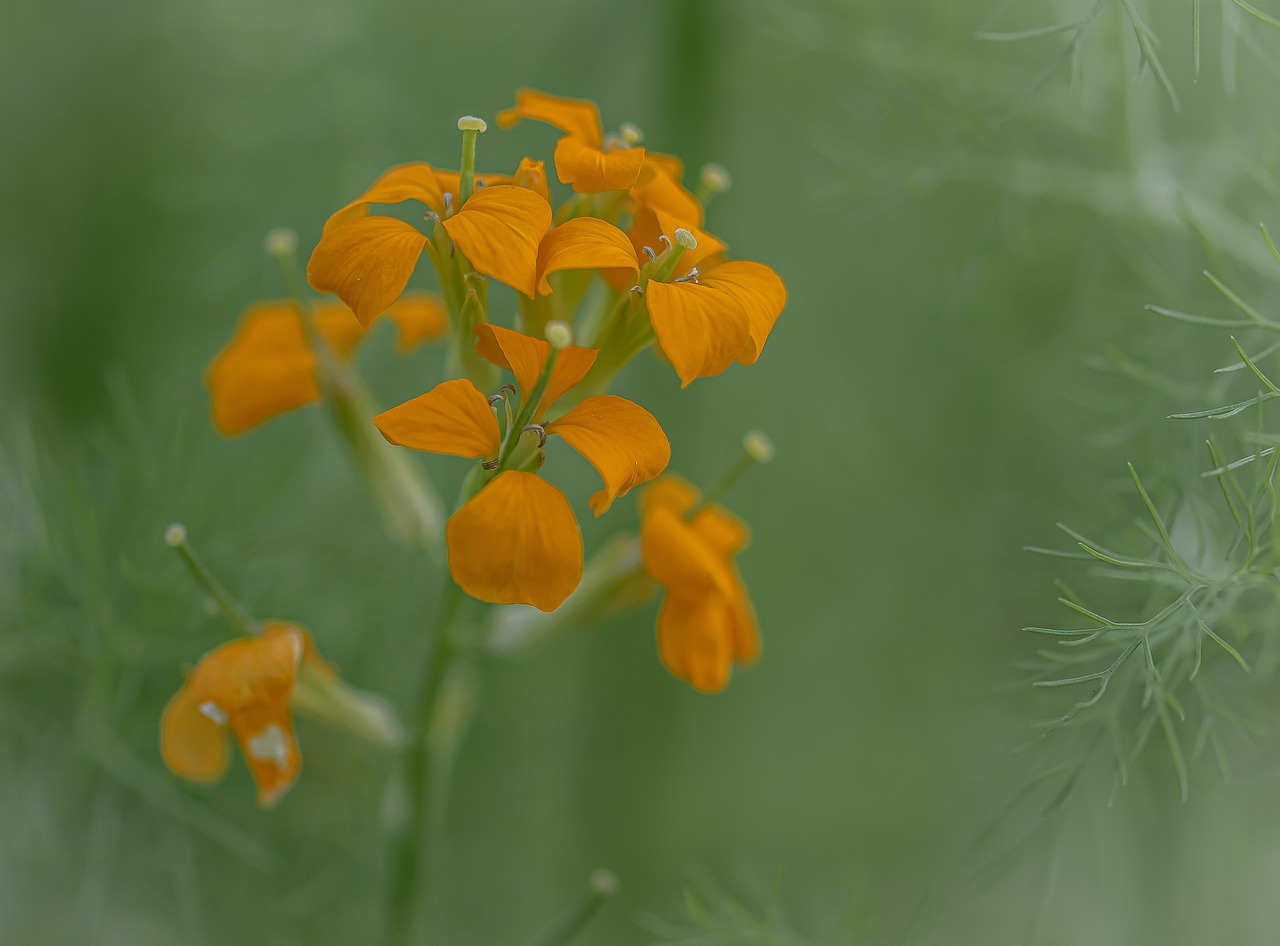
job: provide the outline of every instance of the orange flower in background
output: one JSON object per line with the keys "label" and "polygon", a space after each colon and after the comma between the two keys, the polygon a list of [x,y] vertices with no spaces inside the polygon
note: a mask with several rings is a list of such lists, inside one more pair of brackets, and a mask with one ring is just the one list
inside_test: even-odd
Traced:
{"label": "orange flower in background", "polygon": [[308,281],[317,291],[332,292],[348,304],[366,326],[400,297],[430,239],[412,225],[387,216],[367,216],[371,205],[419,201],[438,219],[451,240],[475,270],[504,283],[531,297],[536,291],[538,245],[551,224],[551,207],[536,187],[494,182],[477,189],[462,207],[458,207],[459,179],[457,172],[437,172],[424,162],[398,166],[384,173],[365,193],[330,217],[307,266]]}
{"label": "orange flower in background", "polygon": [[231,641],[206,654],[165,708],[161,722],[161,754],[173,773],[197,782],[214,782],[223,775],[229,760],[227,728],[234,734],[256,785],[259,806],[271,807],[295,783],[301,763],[288,704],[301,663],[305,661],[324,676],[333,677],[334,671],[320,659],[306,631],[297,625],[278,621],[267,622],[258,636]]}
{"label": "orange flower in background", "polygon": [[759,639],[754,610],[733,558],[750,540],[745,524],[714,503],[698,508],[699,491],[676,476],[664,476],[648,488],[641,497],[642,525],[640,539],[644,565],[651,577],[665,588],[666,594],[658,615],[657,628],[659,655],[670,672],[703,692],[716,692],[727,686],[733,665],[748,663],[759,655]]}
{"label": "orange flower in background", "polygon": [[[213,360],[205,376],[210,391],[213,420],[218,430],[228,436],[240,434],[277,415],[319,400],[322,396],[316,377],[318,359],[294,302],[282,301],[255,305],[245,313],[231,341]],[[406,297],[385,313],[398,329],[397,350],[404,355],[422,342],[441,337],[447,330],[447,317],[439,299],[425,294]],[[350,310],[339,302],[316,303],[312,311],[314,328],[336,356],[346,359],[367,334]]]}
{"label": "orange flower in background", "polygon": [[627,190],[635,183],[645,160],[645,150],[638,147],[626,148],[622,142],[606,142],[597,105],[591,101],[559,97],[529,89],[517,90],[515,106],[499,113],[495,118],[500,127],[511,128],[522,119],[536,120],[553,126],[566,133],[557,143],[554,154],[557,175],[562,183],[571,185],[576,192],[588,194],[612,190]]}
{"label": "orange flower in background", "polygon": [[[532,453],[521,459],[512,451],[508,463],[451,518],[445,531],[453,579],[471,596],[494,603],[526,603],[545,611],[554,610],[576,587],[582,571],[582,540],[571,506],[558,489],[522,467],[539,465]],[[542,436],[559,435],[592,464],[605,484],[589,501],[597,517],[632,488],[659,475],[670,459],[670,446],[658,422],[643,408],[624,398],[608,395],[589,397],[548,424],[541,420],[559,398],[580,382],[595,361],[596,350],[571,346],[558,351],[543,396],[528,414]],[[503,451],[502,434],[488,399],[467,379],[443,382],[427,393],[376,416],[373,422],[389,442],[417,450],[498,461]],[[479,325],[477,350],[485,359],[514,373],[523,402],[532,396],[552,351],[550,343],[490,324]]]}

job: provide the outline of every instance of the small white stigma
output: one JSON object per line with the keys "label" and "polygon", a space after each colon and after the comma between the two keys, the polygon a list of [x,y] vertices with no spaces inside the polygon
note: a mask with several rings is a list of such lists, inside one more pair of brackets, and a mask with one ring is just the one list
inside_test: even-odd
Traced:
{"label": "small white stigma", "polygon": [[697,248],[697,241],[693,234],[688,230],[683,228],[677,228],[674,233],[675,242],[685,250],[691,250]]}
{"label": "small white stigma", "polygon": [[762,431],[750,431],[744,436],[743,445],[748,456],[756,462],[763,463],[771,461],[774,457],[775,449],[771,440]]}
{"label": "small white stigma", "polygon": [[187,540],[187,529],[183,524],[174,522],[166,528],[164,535],[164,542],[170,547],[177,548],[185,544]]}
{"label": "small white stigma", "polygon": [[573,344],[573,333],[569,324],[560,320],[552,320],[547,323],[544,330],[545,338],[552,347],[558,350],[566,348]]}
{"label": "small white stigma", "polygon": [[482,133],[487,130],[487,124],[483,119],[473,116],[464,116],[458,119],[457,126],[460,131]]}
{"label": "small white stigma", "polygon": [[626,144],[633,147],[642,143],[644,139],[644,135],[641,129],[633,123],[628,122],[622,124],[618,130],[618,137]]}
{"label": "small white stigma", "polygon": [[286,227],[270,229],[264,237],[264,247],[267,253],[273,256],[291,256],[296,252],[298,239],[296,231]]}
{"label": "small white stigma", "polygon": [[274,724],[269,726],[259,734],[249,739],[247,745],[249,754],[258,759],[274,762],[281,769],[287,768],[290,755],[290,748],[287,740],[282,730]]}
{"label": "small white stigma", "polygon": [[228,721],[228,717],[226,713],[219,708],[213,701],[206,701],[198,707],[200,713],[212,721],[220,725],[226,725]]}

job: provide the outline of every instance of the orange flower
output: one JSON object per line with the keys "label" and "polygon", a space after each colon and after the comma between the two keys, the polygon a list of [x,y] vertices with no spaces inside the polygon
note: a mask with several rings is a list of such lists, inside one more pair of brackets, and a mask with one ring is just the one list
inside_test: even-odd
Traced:
{"label": "orange flower", "polygon": [[324,676],[334,676],[333,670],[319,658],[307,632],[297,625],[272,620],[254,637],[234,640],[206,653],[165,708],[161,722],[161,754],[174,774],[199,782],[214,782],[224,774],[229,758],[226,729],[233,731],[258,790],[258,803],[265,808],[273,805],[296,780],[301,763],[288,704],[302,661]]}
{"label": "orange flower", "polygon": [[551,124],[565,133],[556,145],[554,157],[558,177],[562,183],[569,184],[579,193],[593,193],[612,190],[627,190],[635,183],[645,159],[644,148],[628,148],[615,141],[606,143],[597,106],[591,101],[558,97],[529,89],[517,90],[515,106],[496,115],[500,127],[510,128],[523,118]]}
{"label": "orange flower", "polygon": [[[316,377],[318,361],[294,302],[282,301],[255,305],[245,313],[230,343],[214,358],[205,377],[211,393],[213,420],[218,430],[228,436],[240,434],[277,415],[319,400],[322,396]],[[424,341],[440,337],[447,329],[447,318],[439,301],[433,296],[419,295],[405,298],[385,313],[398,328],[397,349],[402,355]],[[337,357],[348,358],[366,334],[345,304],[324,301],[313,306],[313,326]]]}
{"label": "orange flower", "polygon": [[759,653],[759,637],[753,608],[733,558],[750,540],[745,524],[714,503],[697,509],[699,491],[676,476],[664,476],[647,489],[640,499],[643,519],[640,538],[645,570],[667,591],[657,621],[659,655],[669,671],[703,692],[717,692],[727,685],[733,665],[753,661]]}
{"label": "orange flower", "polygon": [[455,246],[475,270],[516,288],[527,296],[535,295],[538,244],[551,223],[551,207],[536,188],[488,180],[488,186],[477,189],[461,208],[456,206],[460,186],[457,172],[437,172],[423,162],[394,167],[382,175],[362,196],[331,215],[307,266],[308,282],[317,290],[337,294],[366,326],[401,295],[422,253],[432,241],[412,225],[386,216],[367,216],[370,206],[415,200],[427,206]]}
{"label": "orange flower", "polygon": [[[582,540],[572,509],[561,492],[531,472],[541,464],[541,443],[517,445],[523,431],[508,431],[505,441],[488,399],[465,378],[442,382],[431,391],[375,417],[374,423],[390,443],[435,453],[487,459],[486,467],[499,472],[454,514],[445,530],[453,579],[471,596],[495,603],[527,603],[546,611],[554,610],[577,585],[582,571]],[[597,355],[596,350],[570,346],[559,351],[538,404],[529,405],[552,351],[550,343],[487,323],[479,325],[477,350],[483,358],[514,373],[522,400],[520,416],[527,416],[538,439],[558,434],[593,465],[605,485],[589,499],[597,517],[633,487],[655,478],[665,467],[671,454],[668,440],[653,415],[627,399],[609,395],[589,397],[551,423],[541,423],[551,406],[586,375]]]}

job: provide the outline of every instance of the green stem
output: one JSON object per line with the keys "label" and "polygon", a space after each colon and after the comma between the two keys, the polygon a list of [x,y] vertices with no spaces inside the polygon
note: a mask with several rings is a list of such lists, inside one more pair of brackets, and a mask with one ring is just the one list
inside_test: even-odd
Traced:
{"label": "green stem", "polygon": [[175,550],[183,561],[191,574],[217,604],[226,619],[242,634],[252,637],[257,633],[253,622],[234,599],[203,564],[187,542],[185,528],[175,525],[170,527],[166,540]]}
{"label": "green stem", "polygon": [[457,654],[453,638],[453,627],[464,599],[462,590],[446,576],[436,620],[435,639],[424,668],[422,682],[418,689],[418,700],[411,717],[412,726],[411,741],[405,753],[405,767],[408,784],[409,818],[399,839],[394,857],[389,910],[389,943],[410,945],[415,942],[415,927],[419,911],[415,907],[429,897],[427,861],[431,842],[431,802],[437,760],[431,751],[430,737],[444,681]]}

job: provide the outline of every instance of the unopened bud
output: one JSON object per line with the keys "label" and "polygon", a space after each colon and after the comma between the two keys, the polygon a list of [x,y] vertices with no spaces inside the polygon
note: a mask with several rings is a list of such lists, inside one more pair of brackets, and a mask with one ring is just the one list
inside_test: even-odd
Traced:
{"label": "unopened bud", "polygon": [[269,229],[264,238],[264,247],[267,253],[273,256],[291,256],[296,252],[298,239],[297,233],[293,229],[284,227]]}
{"label": "unopened bud", "polygon": [[458,119],[457,126],[460,131],[468,131],[482,133],[487,130],[487,124],[483,119],[473,116],[464,116]]}
{"label": "unopened bud", "polygon": [[771,441],[762,431],[752,431],[745,434],[743,442],[745,451],[750,458],[758,463],[766,463],[773,459],[775,450]]}
{"label": "unopened bud", "polygon": [[697,248],[697,240],[689,230],[682,228],[677,228],[674,233],[675,242],[684,249],[691,250]]}
{"label": "unopened bud", "polygon": [[589,877],[589,887],[594,893],[602,897],[611,897],[618,891],[619,881],[616,875],[612,871],[605,869],[597,869]]}
{"label": "unopened bud", "polygon": [[164,535],[164,542],[170,547],[176,548],[185,544],[187,540],[187,530],[185,526],[179,523],[173,523],[166,528]]}
{"label": "unopened bud", "polygon": [[634,124],[628,122],[621,125],[618,131],[619,138],[629,146],[635,146],[640,144],[644,140],[644,135],[641,129]]}
{"label": "unopened bud", "polygon": [[551,320],[546,325],[544,330],[545,338],[552,347],[558,350],[566,348],[573,344],[573,335],[572,330],[568,323],[558,320]]}
{"label": "unopened bud", "polygon": [[700,183],[702,188],[709,193],[722,193],[730,189],[732,182],[731,175],[725,167],[717,163],[708,163],[700,169]]}

